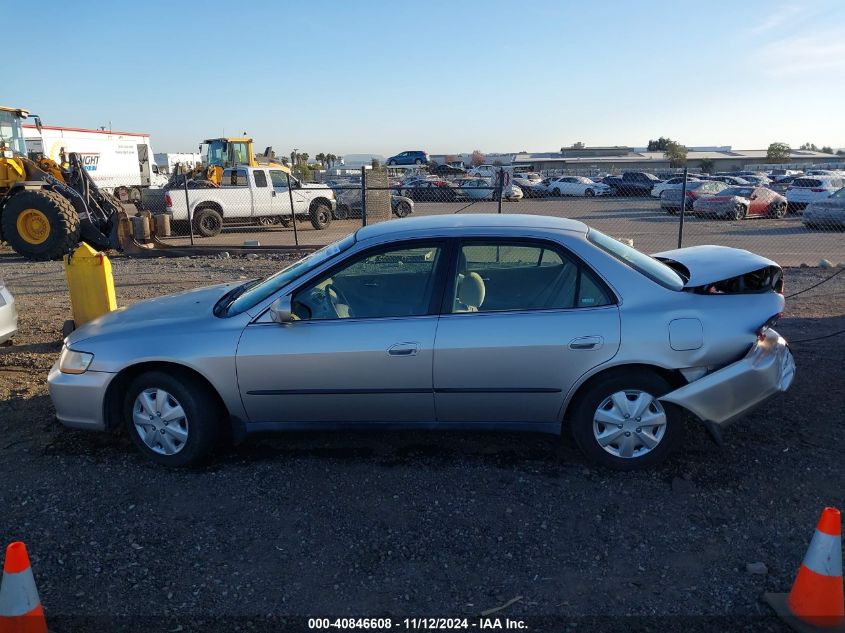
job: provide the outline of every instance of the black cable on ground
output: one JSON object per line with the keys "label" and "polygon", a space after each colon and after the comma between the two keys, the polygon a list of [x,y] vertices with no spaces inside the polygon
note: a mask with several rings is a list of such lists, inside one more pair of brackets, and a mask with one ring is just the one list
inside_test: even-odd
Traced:
{"label": "black cable on ground", "polygon": [[456,214],[476,204],[480,200],[475,200],[454,212],[452,213]]}
{"label": "black cable on ground", "polygon": [[786,299],[794,297],[817,287],[831,280],[844,271],[845,271],[845,267],[840,267],[835,273],[817,283],[799,291],[791,294],[784,297]]}
{"label": "black cable on ground", "polygon": [[793,340],[788,341],[790,346],[795,344],[811,342],[831,338],[840,335],[845,334],[845,330],[842,330],[825,335],[805,339]]}

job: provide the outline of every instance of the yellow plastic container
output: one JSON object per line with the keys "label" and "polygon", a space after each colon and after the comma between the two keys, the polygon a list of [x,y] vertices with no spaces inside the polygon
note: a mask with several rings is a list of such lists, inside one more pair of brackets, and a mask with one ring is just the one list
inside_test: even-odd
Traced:
{"label": "yellow plastic container", "polygon": [[116,309],[116,302],[111,262],[103,253],[96,251],[88,244],[82,243],[71,256],[65,255],[64,260],[66,277],[69,290],[73,317],[76,327]]}

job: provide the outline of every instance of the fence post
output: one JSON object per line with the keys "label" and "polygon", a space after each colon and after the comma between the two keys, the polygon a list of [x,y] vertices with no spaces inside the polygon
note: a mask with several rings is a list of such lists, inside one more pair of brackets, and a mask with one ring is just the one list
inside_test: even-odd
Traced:
{"label": "fence post", "polygon": [[501,214],[502,212],[502,204],[504,181],[504,169],[500,168],[498,175],[497,190],[498,196],[498,213]]}
{"label": "fence post", "polygon": [[190,243],[192,247],[194,244],[193,219],[189,203],[188,180],[188,172],[184,167],[182,168],[184,189],[186,204],[186,210],[188,219],[190,234]]}
{"label": "fence post", "polygon": [[291,215],[291,220],[294,232],[295,244],[298,247],[298,236],[296,223],[296,219],[294,207],[294,202],[292,192],[290,174],[286,172],[287,183],[290,203]]}
{"label": "fence post", "polygon": [[684,166],[683,179],[681,194],[681,201],[680,216],[678,240],[678,248],[682,248],[683,236],[685,217],[686,197],[687,183],[688,167]]}
{"label": "fence post", "polygon": [[366,168],[362,164],[361,171],[361,181],[362,207],[362,226],[367,226],[367,203],[366,194],[367,190],[366,185]]}

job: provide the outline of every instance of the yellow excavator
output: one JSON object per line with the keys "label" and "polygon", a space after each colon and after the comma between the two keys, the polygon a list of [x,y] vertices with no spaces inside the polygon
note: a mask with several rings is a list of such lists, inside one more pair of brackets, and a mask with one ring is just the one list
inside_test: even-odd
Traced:
{"label": "yellow excavator", "polygon": [[73,251],[82,240],[99,249],[118,248],[118,227],[122,206],[112,195],[99,190],[75,153],[61,157],[61,165],[48,158],[42,158],[37,161],[28,158],[21,122],[28,118],[34,119],[39,132],[41,128],[40,118],[21,108],[0,106],[0,240],[5,240],[18,253],[31,260],[53,260]]}

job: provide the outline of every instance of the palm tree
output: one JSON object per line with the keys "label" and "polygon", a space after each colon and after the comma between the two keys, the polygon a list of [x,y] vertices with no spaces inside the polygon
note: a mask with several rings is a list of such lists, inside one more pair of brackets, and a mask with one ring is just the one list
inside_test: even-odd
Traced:
{"label": "palm tree", "polygon": [[321,152],[316,155],[315,158],[320,164],[324,165],[326,161],[326,154],[325,154]]}
{"label": "palm tree", "polygon": [[304,152],[300,154],[300,158],[303,164],[307,164],[309,156],[309,154],[305,152]]}

